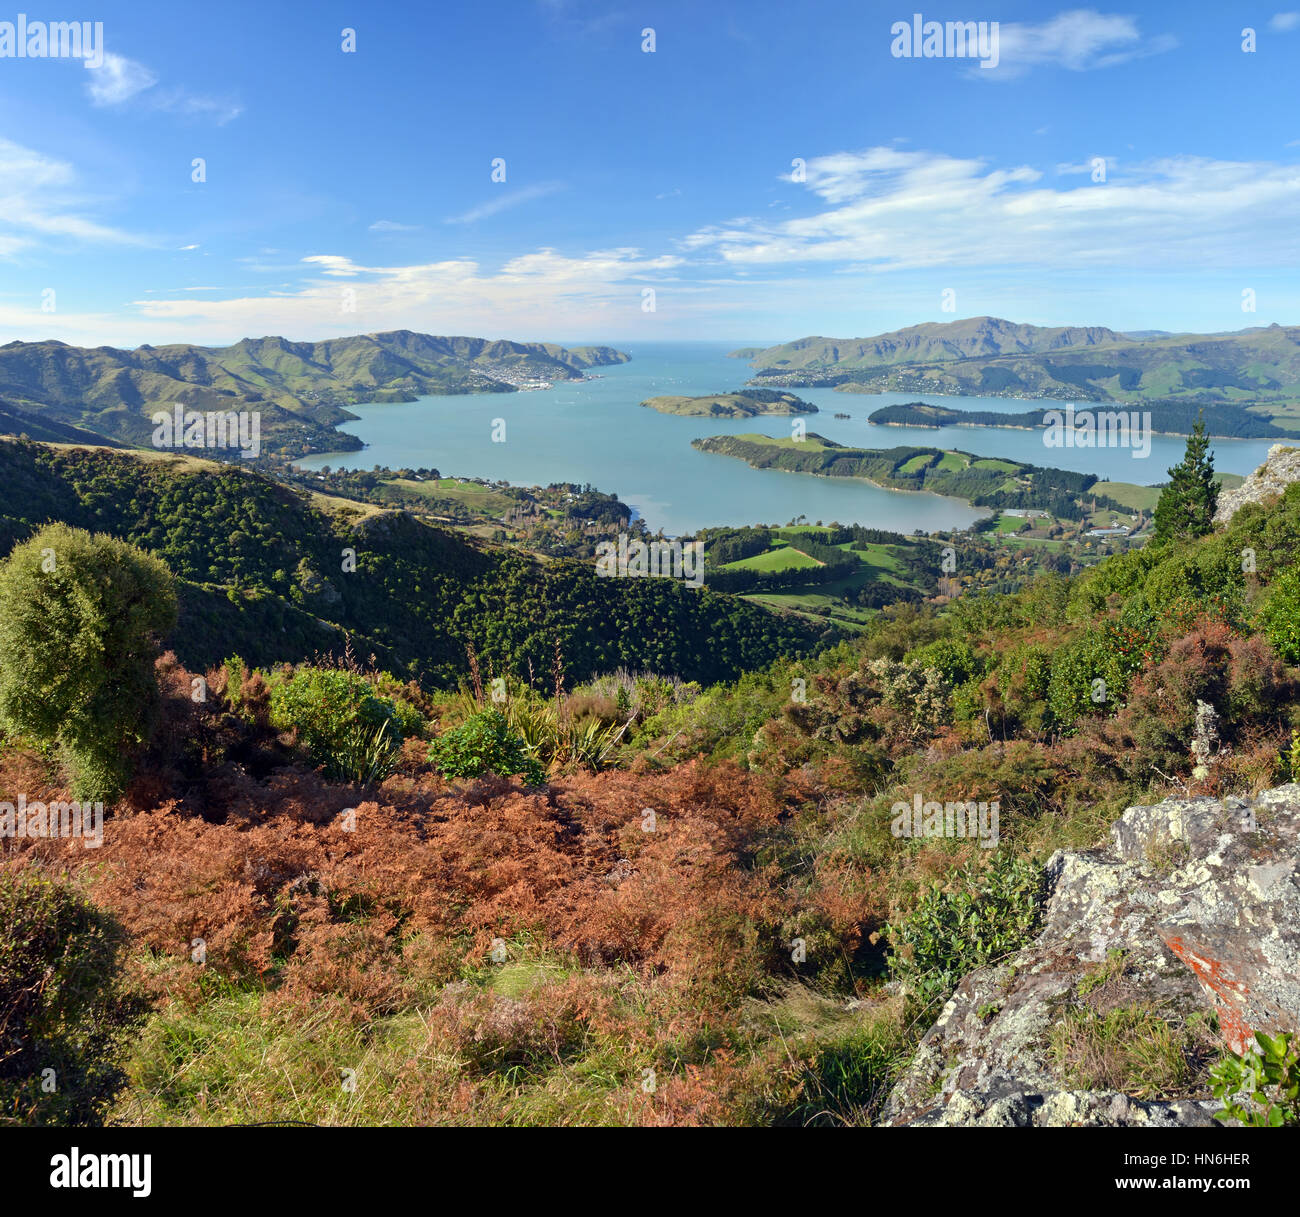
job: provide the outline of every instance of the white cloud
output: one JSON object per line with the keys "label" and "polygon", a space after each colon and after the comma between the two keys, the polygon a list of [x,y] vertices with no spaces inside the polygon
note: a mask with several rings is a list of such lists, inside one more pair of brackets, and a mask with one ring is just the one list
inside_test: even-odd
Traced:
{"label": "white cloud", "polygon": [[409,232],[418,230],[423,226],[417,225],[409,225],[385,219],[380,219],[369,225],[369,231],[376,232]]}
{"label": "white cloud", "polygon": [[539,183],[513,191],[503,192],[496,197],[457,216],[449,217],[445,222],[449,224],[468,224],[490,217],[534,199],[554,193],[564,188],[563,183],[551,181]]}
{"label": "white cloud", "polygon": [[221,126],[242,113],[242,106],[233,100],[196,94],[179,87],[157,88],[159,78],[143,64],[114,53],[105,53],[100,67],[85,65],[90,77],[86,84],[86,91],[94,105],[100,107],[116,107],[144,94],[142,101],[149,109],[177,114],[183,117],[210,120]]}
{"label": "white cloud", "polygon": [[234,99],[193,94],[181,89],[161,89],[149,96],[149,102],[153,109],[179,115],[186,118],[210,121],[221,127],[243,113],[243,106]]}
{"label": "white cloud", "polygon": [[1199,268],[1286,264],[1300,255],[1300,166],[1176,157],[1127,166],[1122,174],[1109,173],[1107,183],[1063,183],[1058,189],[1042,184],[1040,171],[1028,166],[993,170],[980,160],[881,147],[810,160],[806,185],[823,206],[812,215],[780,221],[741,220],[697,231],[682,244],[686,250],[713,254],[734,266],[830,263],[880,271],[926,267],[1149,267],[1191,263]]}
{"label": "white cloud", "polygon": [[[684,259],[674,255],[646,257],[637,249],[624,247],[567,256],[547,247],[509,260],[492,272],[468,257],[412,266],[367,267],[339,254],[312,255],[302,260],[310,277],[293,290],[280,290],[223,300],[173,298],[136,300],[135,332],[189,333],[191,341],[226,342],[248,335],[275,333],[298,338],[408,328],[438,333],[475,333],[514,336],[536,335],[541,320],[548,335],[608,332],[612,317],[627,329],[642,323],[641,290],[645,284],[665,284]],[[344,312],[345,291],[356,308]]]}
{"label": "white cloud", "polygon": [[1177,38],[1167,34],[1148,36],[1142,34],[1135,17],[1115,14],[1102,14],[1090,8],[1063,12],[1041,24],[1001,23],[999,29],[999,61],[996,68],[977,71],[980,76],[1004,79],[1018,75],[1034,66],[1055,66],[1077,71],[1105,68],[1170,50],[1177,45]]}
{"label": "white cloud", "polygon": [[140,238],[95,222],[84,215],[85,201],[77,189],[76,175],[70,164],[0,138],[0,257],[10,257],[46,239],[71,240],[111,244],[144,244]]}
{"label": "white cloud", "polygon": [[102,65],[93,68],[88,61],[85,69],[91,74],[85,88],[95,106],[116,106],[157,84],[157,77],[143,65],[115,53],[104,53]]}
{"label": "white cloud", "polygon": [[1289,32],[1300,27],[1300,12],[1279,12],[1269,20],[1269,28],[1276,32]]}

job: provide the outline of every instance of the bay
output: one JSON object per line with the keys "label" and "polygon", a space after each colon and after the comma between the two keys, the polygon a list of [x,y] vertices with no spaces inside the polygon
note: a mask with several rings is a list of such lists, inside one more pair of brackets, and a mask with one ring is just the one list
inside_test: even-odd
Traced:
{"label": "bay", "polygon": [[[988,512],[957,499],[881,488],[862,481],[755,469],[734,458],[699,452],[690,446],[691,439],[728,432],[790,437],[791,418],[724,420],[666,415],[639,405],[646,398],[664,394],[699,395],[740,389],[751,374],[746,361],[727,358],[728,351],[755,343],[615,343],[632,357],[628,364],[595,370],[594,380],[561,383],[548,390],[502,394],[423,397],[414,403],[351,406],[358,419],[339,428],[365,441],[365,450],[314,455],[298,462],[305,468],[435,467],[445,476],[477,477],[527,486],[573,481],[616,494],[651,525],[672,537],[710,526],[833,520],[906,533],[964,528]],[[1047,448],[1043,432],[984,427],[935,429],[875,426],[865,419],[880,406],[918,399],[915,393],[847,394],[828,389],[795,389],[822,412],[805,417],[808,430],[856,447],[937,446],[1090,473],[1114,481],[1159,484],[1184,453],[1184,437],[1154,436],[1145,459],[1131,449]],[[1262,463],[1272,440],[1214,440],[1218,470],[1246,474]],[[1001,398],[932,396],[924,399],[957,409],[1006,411],[1063,408],[1072,403]]]}

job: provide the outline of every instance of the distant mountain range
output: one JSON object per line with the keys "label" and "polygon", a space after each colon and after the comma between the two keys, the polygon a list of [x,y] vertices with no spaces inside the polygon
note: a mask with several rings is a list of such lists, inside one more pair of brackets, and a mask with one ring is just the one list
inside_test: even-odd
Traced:
{"label": "distant mountain range", "polygon": [[1120,402],[1167,401],[1221,402],[1260,407],[1262,417],[1271,417],[1270,404],[1300,403],[1300,327],[1268,326],[1221,334],[1195,335],[1144,331],[1127,335],[1104,327],[1039,327],[988,316],[943,323],[927,323],[868,338],[844,339],[810,337],[764,349],[748,348],[733,354],[750,360],[756,374],[750,384],[798,387],[835,387],[847,392],[893,391]]}
{"label": "distant mountain range", "polygon": [[255,410],[261,413],[262,444],[269,450],[291,455],[361,446],[355,438],[333,430],[335,424],[355,417],[345,407],[368,401],[411,401],[422,395],[509,392],[540,382],[579,379],[588,368],[627,362],[628,356],[609,347],[564,348],[550,343],[521,343],[465,337],[439,337],[404,330],[309,342],[291,342],[281,337],[250,338],[225,348],[174,345],[121,350],[108,347],[79,348],[56,341],[0,345],[0,433],[27,433],[34,438],[71,440],[64,427],[123,443],[148,447],[152,438],[151,413],[178,405],[201,411]]}

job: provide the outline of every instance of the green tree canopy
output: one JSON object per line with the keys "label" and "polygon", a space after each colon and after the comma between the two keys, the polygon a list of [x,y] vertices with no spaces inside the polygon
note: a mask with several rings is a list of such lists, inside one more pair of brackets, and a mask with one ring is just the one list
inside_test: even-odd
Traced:
{"label": "green tree canopy", "polygon": [[53,523],[16,548],[0,567],[0,722],[8,729],[59,746],[77,797],[110,800],[119,795],[129,773],[129,752],[145,739],[158,696],[154,667],[158,638],[175,620],[176,604],[170,572],[160,561],[119,540]]}
{"label": "green tree canopy", "polygon": [[1155,542],[1192,539],[1212,532],[1214,516],[1217,508],[1219,487],[1214,475],[1214,464],[1203,419],[1198,418],[1188,439],[1184,459],[1169,470],[1170,482],[1162,492],[1155,511]]}

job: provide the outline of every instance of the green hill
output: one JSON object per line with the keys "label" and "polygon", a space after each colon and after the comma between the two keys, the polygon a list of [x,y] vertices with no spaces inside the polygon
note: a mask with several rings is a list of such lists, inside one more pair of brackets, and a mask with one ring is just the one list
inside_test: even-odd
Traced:
{"label": "green hill", "polygon": [[926,323],[867,338],[837,339],[812,336],[759,351],[750,357],[757,368],[806,368],[819,369],[831,366],[851,369],[920,362],[931,362],[1017,354],[1027,354],[1124,343],[1124,336],[1104,327],[1039,327],[985,316],[944,323]]}
{"label": "green hill", "polygon": [[609,347],[565,348],[546,343],[520,343],[463,337],[439,337],[404,330],[301,343],[278,337],[245,339],[225,349],[178,345],[120,350],[108,347],[85,349],[54,341],[0,345],[0,399],[49,425],[71,425],[115,441],[147,447],[152,439],[151,413],[179,404],[196,411],[259,411],[263,443],[268,450],[290,455],[361,447],[359,440],[332,429],[353,416],[346,406],[367,401],[414,401],[419,395],[512,392],[522,383],[577,379],[590,367],[627,362],[628,356]]}
{"label": "green hill", "polygon": [[[168,644],[186,664],[202,669],[235,653],[260,666],[341,651],[348,635],[357,654],[375,653],[385,668],[449,684],[467,669],[467,644],[475,648],[484,671],[550,681],[557,654],[571,680],[624,666],[712,682],[813,647],[828,636],[798,617],[768,611],[737,598],[667,578],[599,578],[591,562],[559,561],[544,564],[516,551],[472,544],[459,534],[429,525],[409,514],[302,494],[247,469],[184,457],[142,459],[142,455],[0,442],[0,475],[7,492],[0,508],[0,556],[51,519],[120,537],[163,559],[181,582],[181,618]],[[347,551],[355,551],[355,570],[346,571]]]}
{"label": "green hill", "polygon": [[876,392],[891,391],[1118,402],[1190,401],[1261,406],[1262,417],[1272,417],[1278,407],[1300,402],[1300,327],[1274,325],[1221,334],[1129,337],[1101,327],[1040,327],[981,317],[945,323],[928,323],[869,338],[845,339],[810,337],[765,349],[751,359],[757,385],[833,386],[846,391]]}

